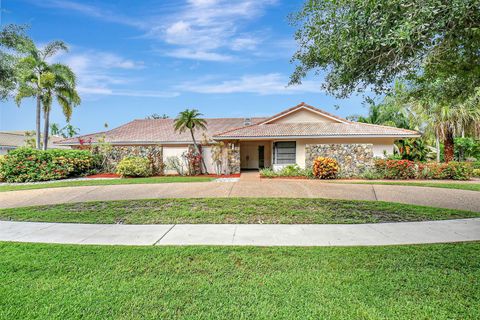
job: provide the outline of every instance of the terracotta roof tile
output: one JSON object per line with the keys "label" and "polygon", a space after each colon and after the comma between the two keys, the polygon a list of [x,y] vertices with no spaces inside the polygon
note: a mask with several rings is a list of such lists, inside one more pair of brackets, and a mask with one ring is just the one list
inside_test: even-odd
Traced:
{"label": "terracotta roof tile", "polygon": [[[57,142],[57,144],[70,145],[74,145],[79,144],[79,139],[89,142],[97,142],[98,139],[104,137],[106,142],[115,144],[142,143],[191,143],[191,137],[189,132],[185,132],[181,134],[175,132],[173,124],[174,119],[144,119],[140,120],[135,120],[121,126],[105,132],[85,135]],[[207,129],[205,132],[208,138],[211,138],[214,134],[243,126],[245,118],[212,118],[210,119],[205,119],[207,123]],[[202,141],[204,131],[197,131],[194,136],[198,141]],[[258,123],[266,118],[251,118],[252,123]]]}
{"label": "terracotta roof tile", "polygon": [[324,122],[320,123],[277,123],[254,125],[225,132],[214,136],[215,139],[238,138],[250,138],[281,137],[314,137],[357,136],[396,136],[401,137],[416,136],[420,135],[417,132],[408,130],[384,126],[373,125],[353,122],[345,123],[335,123]]}

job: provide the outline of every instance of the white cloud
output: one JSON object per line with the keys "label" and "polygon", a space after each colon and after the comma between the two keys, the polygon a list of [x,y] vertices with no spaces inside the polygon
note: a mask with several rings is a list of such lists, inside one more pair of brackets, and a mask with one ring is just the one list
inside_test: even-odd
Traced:
{"label": "white cloud", "polygon": [[259,40],[255,38],[251,37],[240,37],[242,38],[237,38],[232,41],[231,45],[231,49],[237,51],[249,50],[253,50],[256,49],[257,45],[259,42]]}
{"label": "white cloud", "polygon": [[80,94],[85,95],[101,95],[118,96],[141,97],[154,97],[165,98],[178,96],[179,94],[173,91],[165,92],[161,91],[139,90],[123,89],[123,85],[131,85],[136,79],[132,78],[131,73],[136,69],[140,69],[144,68],[143,62],[124,58],[116,54],[107,52],[92,50],[84,50],[74,47],[71,53],[67,54],[60,54],[52,58],[53,61],[64,63],[70,67],[75,73],[77,77],[77,89]]}
{"label": "white cloud", "polygon": [[99,20],[131,26],[142,31],[144,37],[158,40],[170,46],[157,51],[171,56],[175,53],[180,53],[176,58],[212,61],[231,61],[224,56],[238,55],[240,51],[256,51],[260,40],[245,32],[246,24],[264,14],[268,7],[276,4],[278,0],[184,0],[183,4],[160,3],[150,9],[148,13],[125,15],[106,9],[107,5],[95,6],[71,0],[45,0],[41,1],[27,0],[35,5],[66,10],[70,12],[76,12]]}
{"label": "white cloud", "polygon": [[234,58],[231,56],[222,54],[214,52],[202,51],[196,51],[188,49],[177,49],[170,51],[166,52],[165,55],[177,58],[190,59],[194,60],[211,61],[230,61]]}
{"label": "white cloud", "polygon": [[[182,58],[213,61],[212,56],[223,50],[229,50],[238,51],[255,49],[260,40],[241,32],[244,22],[254,19],[263,14],[267,6],[274,4],[277,0],[190,0],[187,6],[183,7],[178,13],[166,17],[167,21],[164,25],[154,27],[149,30],[146,36],[160,39],[171,45],[177,46],[179,50],[171,50],[170,52],[200,52],[204,54],[192,55],[178,55],[177,58]],[[231,60],[222,58],[214,61],[226,61]],[[220,55],[224,57],[225,53]]]}
{"label": "white cloud", "polygon": [[28,0],[33,4],[42,7],[53,8],[57,8],[67,10],[71,12],[77,12],[82,14],[88,16],[106,21],[127,25],[139,28],[143,28],[146,27],[145,23],[140,19],[134,19],[129,16],[119,14],[111,11],[105,10],[95,6],[89,5],[79,2],[64,0],[44,0],[40,1],[36,0]]}
{"label": "white cloud", "polygon": [[312,81],[304,81],[302,85],[294,86],[287,86],[288,81],[288,77],[278,73],[268,73],[270,74],[248,75],[243,76],[238,79],[219,81],[221,82],[207,82],[203,81],[197,82],[190,82],[184,83],[176,87],[177,90],[191,92],[209,94],[220,94],[243,93],[251,93],[263,95],[278,94],[297,94],[309,92],[318,93],[322,92],[319,83]]}
{"label": "white cloud", "polygon": [[180,94],[177,92],[164,92],[160,91],[140,90],[126,90],[105,88],[89,87],[78,87],[78,92],[81,93],[91,95],[98,95],[117,96],[140,97],[168,98],[176,97]]}

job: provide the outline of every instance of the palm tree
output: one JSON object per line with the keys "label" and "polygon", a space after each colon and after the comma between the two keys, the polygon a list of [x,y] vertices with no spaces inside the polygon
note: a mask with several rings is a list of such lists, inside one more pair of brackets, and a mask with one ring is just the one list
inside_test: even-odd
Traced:
{"label": "palm tree", "polygon": [[67,122],[69,121],[74,107],[80,104],[81,100],[75,88],[75,75],[69,67],[61,64],[53,64],[48,67],[48,72],[44,74],[49,76],[50,81],[45,81],[44,86],[44,92],[42,98],[44,117],[44,125],[43,148],[46,151],[48,146],[49,124],[49,119],[53,97],[55,97],[58,103],[62,108],[63,114],[65,115]]}
{"label": "palm tree", "polygon": [[207,124],[205,120],[201,118],[202,114],[196,109],[186,109],[178,114],[177,118],[174,121],[174,128],[176,132],[182,133],[188,130],[190,132],[196,153],[200,155],[202,163],[205,169],[205,171],[208,175],[208,173],[203,157],[200,152],[199,148],[194,135],[194,131],[197,129],[201,129],[206,130]]}
{"label": "palm tree", "polygon": [[[72,92],[75,88],[75,77],[69,68],[60,64],[49,64],[46,60],[60,51],[67,51],[68,49],[65,43],[61,41],[54,41],[39,49],[35,46],[33,42],[22,48],[22,53],[26,55],[18,62],[17,67],[19,75],[19,85],[15,99],[18,106],[24,98],[32,97],[36,99],[36,148],[41,149],[41,119],[42,103],[46,118],[48,121],[51,102],[55,96],[63,108],[68,119],[71,114],[71,111],[66,110],[67,105],[63,102],[69,101],[70,106],[78,104],[80,101],[77,94]],[[48,127],[44,130],[48,133]],[[43,147],[46,148],[46,143]]]}
{"label": "palm tree", "polygon": [[75,127],[69,123],[61,130],[63,137],[68,138],[69,138],[73,137],[79,133],[80,129],[77,127]]}
{"label": "palm tree", "polygon": [[447,162],[454,160],[454,137],[467,131],[475,131],[480,121],[480,109],[477,103],[471,103],[471,99],[464,103],[457,105],[451,105],[435,103],[416,103],[416,110],[418,114],[422,115],[426,122],[426,130],[434,133],[436,139],[437,149],[437,161],[439,161],[439,145],[440,139],[443,139],[444,145],[444,160]]}

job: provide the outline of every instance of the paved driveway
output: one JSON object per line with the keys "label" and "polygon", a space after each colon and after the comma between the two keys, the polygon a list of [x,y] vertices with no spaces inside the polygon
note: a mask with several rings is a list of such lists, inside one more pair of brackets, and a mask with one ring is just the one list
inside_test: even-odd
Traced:
{"label": "paved driveway", "polygon": [[0,208],[9,208],[25,206],[79,202],[101,200],[120,200],[158,198],[190,198],[213,197],[282,197],[305,198],[321,198],[386,201],[446,208],[480,211],[480,193],[475,191],[409,186],[384,185],[344,184],[327,183],[314,180],[275,180],[240,181],[236,182],[209,182],[121,185],[72,187],[0,192]]}

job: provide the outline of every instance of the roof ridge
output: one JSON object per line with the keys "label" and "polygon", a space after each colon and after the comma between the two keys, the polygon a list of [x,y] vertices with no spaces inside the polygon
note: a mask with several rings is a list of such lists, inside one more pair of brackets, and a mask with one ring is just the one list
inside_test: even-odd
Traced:
{"label": "roof ridge", "polygon": [[296,109],[303,107],[305,107],[312,110],[326,115],[340,121],[341,122],[347,123],[351,123],[349,120],[339,117],[321,109],[315,107],[304,102],[302,102],[297,105],[282,111],[268,118],[262,122],[258,124],[261,125],[265,124],[274,119],[282,116],[294,111]]}

